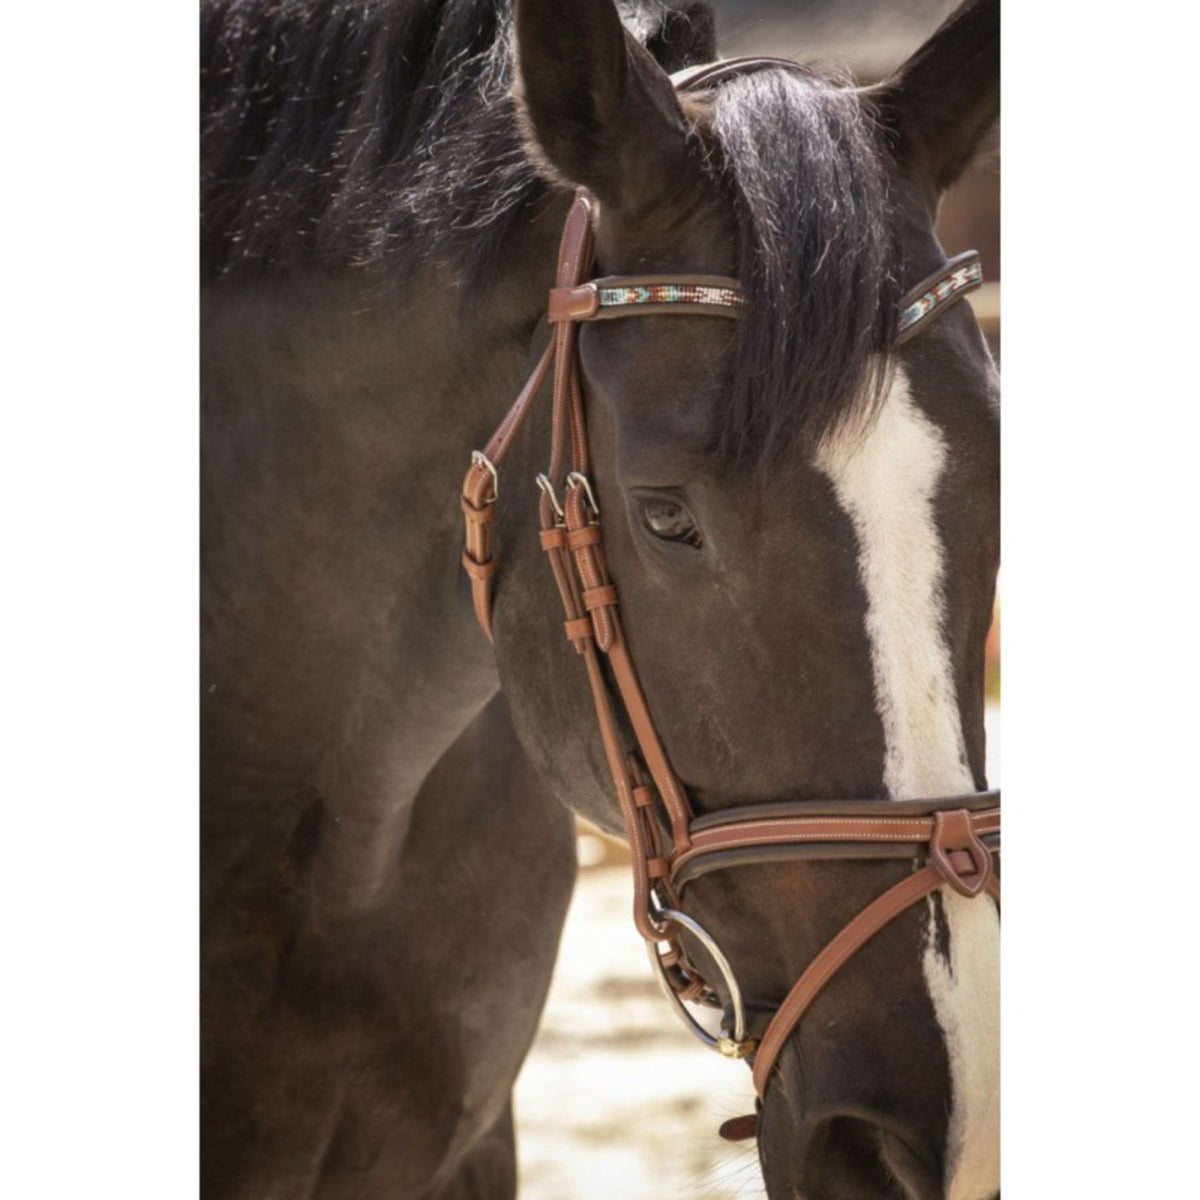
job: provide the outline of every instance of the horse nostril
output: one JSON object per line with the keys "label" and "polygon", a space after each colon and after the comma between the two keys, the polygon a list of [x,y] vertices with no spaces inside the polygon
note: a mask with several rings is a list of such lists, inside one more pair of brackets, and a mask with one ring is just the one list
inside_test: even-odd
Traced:
{"label": "horse nostril", "polygon": [[940,1200],[943,1192],[940,1170],[929,1156],[919,1153],[910,1142],[890,1129],[879,1128],[879,1154],[884,1164],[900,1186],[908,1200]]}
{"label": "horse nostril", "polygon": [[815,1178],[839,1179],[846,1197],[893,1197],[898,1200],[941,1200],[940,1179],[909,1141],[895,1131],[894,1126],[866,1115],[829,1116],[822,1123],[821,1135],[812,1141],[805,1165],[805,1175],[815,1168]]}
{"label": "horse nostril", "polygon": [[[919,1137],[899,1131],[892,1120],[859,1111],[852,1114],[827,1112],[788,1129],[772,1122],[763,1133],[774,1145],[760,1144],[768,1195],[806,1200],[942,1200],[941,1171],[936,1158],[919,1148]],[[791,1154],[783,1153],[779,1139],[791,1136]]]}

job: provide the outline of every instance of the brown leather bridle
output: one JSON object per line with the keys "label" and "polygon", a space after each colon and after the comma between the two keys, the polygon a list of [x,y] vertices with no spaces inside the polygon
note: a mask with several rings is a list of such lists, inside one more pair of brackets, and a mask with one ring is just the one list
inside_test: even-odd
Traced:
{"label": "brown leather bridle", "polygon": [[[752,1058],[754,1084],[761,1100],[780,1051],[816,996],[855,952],[895,918],[943,885],[966,897],[1001,896],[993,856],[999,852],[1000,794],[996,791],[940,799],[777,802],[695,816],[663,748],[632,662],[604,549],[600,512],[589,479],[590,462],[577,351],[579,322],[645,315],[694,315],[738,319],[744,302],[738,280],[711,276],[612,277],[592,280],[594,200],[580,191],[568,214],[559,249],[556,285],[549,293],[547,317],[554,333],[532,373],[484,450],[473,453],[460,496],[465,520],[464,567],[470,578],[475,614],[486,635],[492,637],[492,586],[497,563],[492,537],[501,466],[533,402],[553,367],[550,463],[538,478],[540,538],[563,604],[565,634],[586,668],[604,750],[621,808],[631,852],[634,883],[634,920],[669,999],[697,1037],[731,1058]],[[776,1011],[759,1041],[747,1037],[744,1002],[735,975],[713,938],[680,907],[687,883],[708,872],[764,862],[834,860],[907,860],[913,871],[866,906],[813,959]],[[908,293],[901,304],[897,344],[914,335],[982,281],[975,251],[954,258]],[[714,1038],[685,1009],[686,1000],[724,1009],[722,999],[685,955],[679,936],[684,928],[697,937],[721,972],[730,1000],[731,1024]],[[781,59],[733,59],[676,75],[677,90],[693,89],[740,72],[795,64]],[[638,746],[627,749],[614,705],[621,705]],[[604,655],[617,689],[613,696],[601,665]]]}

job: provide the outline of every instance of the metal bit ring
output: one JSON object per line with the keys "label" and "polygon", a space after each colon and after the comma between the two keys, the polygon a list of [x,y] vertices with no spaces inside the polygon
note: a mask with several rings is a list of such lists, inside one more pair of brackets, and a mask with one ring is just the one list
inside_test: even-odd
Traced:
{"label": "metal bit ring", "polygon": [[681,911],[655,904],[654,918],[676,922],[691,933],[700,941],[720,971],[729,993],[733,1016],[733,1028],[731,1032],[723,1029],[720,1036],[711,1035],[693,1016],[670,983],[658,952],[657,942],[647,941],[647,952],[660,985],[669,1002],[691,1033],[707,1046],[727,1057],[744,1058],[754,1046],[746,1040],[745,1008],[741,991],[730,964],[714,939],[697,921]]}

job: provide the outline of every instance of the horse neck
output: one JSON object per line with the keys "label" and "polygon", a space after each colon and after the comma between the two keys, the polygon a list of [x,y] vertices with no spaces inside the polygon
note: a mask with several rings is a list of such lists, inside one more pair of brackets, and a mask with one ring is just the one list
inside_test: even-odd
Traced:
{"label": "horse neck", "polygon": [[[553,266],[559,213],[525,225],[494,288],[466,300],[449,273],[426,267],[386,290],[360,276],[230,282],[210,286],[203,300],[204,569],[203,573],[206,784],[230,795],[268,780],[337,795],[333,807],[403,824],[405,804],[437,759],[498,687],[491,648],[476,627],[460,568],[461,520],[454,496],[471,449],[483,443],[521,383]],[[389,837],[371,838],[384,854]]]}

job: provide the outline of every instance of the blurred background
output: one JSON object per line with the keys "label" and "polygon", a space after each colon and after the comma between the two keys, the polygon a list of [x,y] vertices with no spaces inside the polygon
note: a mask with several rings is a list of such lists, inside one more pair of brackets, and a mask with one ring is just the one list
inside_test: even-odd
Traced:
{"label": "blurred background", "polygon": [[[540,1032],[515,1089],[521,1200],[658,1200],[663,1197],[711,1200],[764,1196],[753,1142],[727,1144],[717,1137],[717,1126],[726,1118],[754,1110],[748,1069],[701,1048],[681,1026],[660,995],[630,919],[631,889],[625,848],[581,826],[578,842],[580,874]],[[763,54],[840,63],[865,84],[886,76],[931,33],[956,4],[956,0],[715,0],[721,56]],[[982,255],[986,286],[969,298],[997,361],[1000,357],[999,158],[997,138],[944,201],[938,231],[948,256],[975,247]],[[999,786],[999,608],[988,644],[988,764],[990,785]]]}

